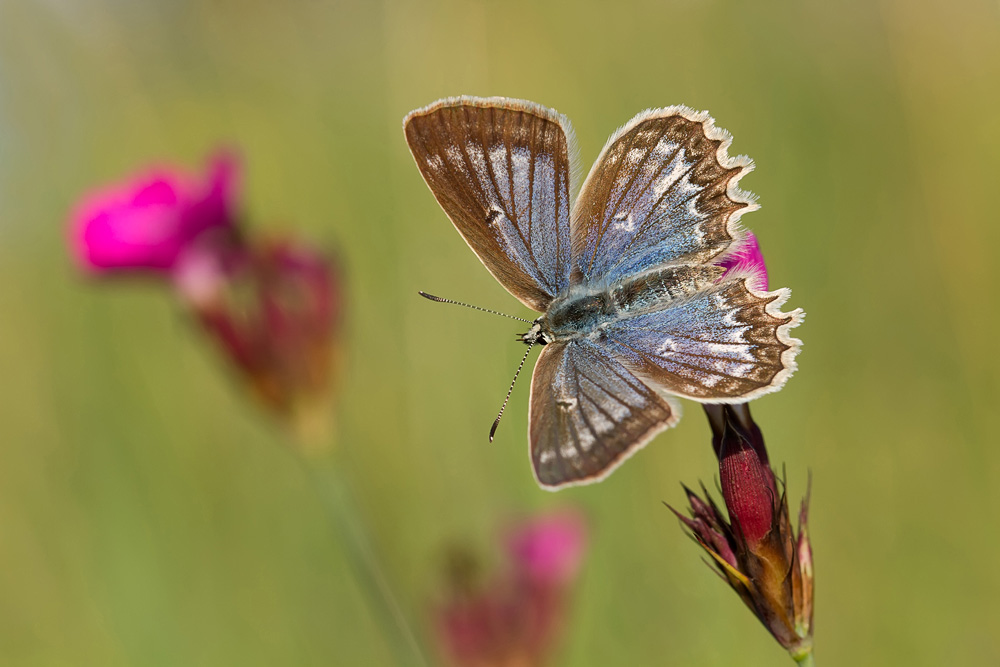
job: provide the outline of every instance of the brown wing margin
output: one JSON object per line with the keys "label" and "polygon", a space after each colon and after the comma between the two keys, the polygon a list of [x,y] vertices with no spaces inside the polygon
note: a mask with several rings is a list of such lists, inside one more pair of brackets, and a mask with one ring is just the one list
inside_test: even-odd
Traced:
{"label": "brown wing margin", "polygon": [[555,295],[568,287],[570,264],[569,205],[570,177],[570,128],[567,120],[554,111],[529,102],[502,98],[479,98],[464,97],[441,100],[407,115],[403,125],[408,145],[428,186],[459,232],[493,276],[520,301],[536,311],[544,311]]}

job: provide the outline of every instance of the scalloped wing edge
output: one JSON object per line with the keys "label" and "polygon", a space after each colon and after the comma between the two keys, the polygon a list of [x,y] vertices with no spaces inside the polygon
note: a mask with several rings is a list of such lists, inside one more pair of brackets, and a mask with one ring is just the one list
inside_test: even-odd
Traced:
{"label": "scalloped wing edge", "polygon": [[[727,195],[733,202],[744,205],[729,216],[726,227],[727,231],[733,240],[724,252],[712,258],[711,263],[716,263],[725,259],[733,253],[735,248],[744,240],[746,233],[740,222],[743,215],[759,209],[758,197],[754,193],[740,188],[738,184],[741,179],[754,170],[755,164],[749,156],[741,154],[733,156],[728,155],[733,139],[732,133],[715,125],[715,120],[707,110],[697,111],[685,105],[672,106],[647,109],[637,114],[613,132],[596,158],[579,191],[583,191],[609,149],[619,138],[639,124],[651,119],[679,116],[691,122],[700,123],[707,139],[721,142],[716,152],[716,159],[724,169],[740,168],[739,172],[728,181],[727,188]],[[575,217],[571,211],[571,221]]]}
{"label": "scalloped wing edge", "polygon": [[791,288],[780,288],[772,291],[760,290],[753,287],[755,276],[751,271],[734,271],[730,276],[736,279],[742,279],[747,290],[754,296],[761,299],[772,299],[764,308],[767,314],[780,319],[790,318],[788,322],[779,326],[776,333],[779,342],[789,347],[781,353],[782,370],[778,372],[769,384],[738,397],[704,399],[686,396],[682,397],[700,403],[709,403],[728,404],[745,403],[767,394],[779,391],[798,368],[796,358],[802,347],[802,341],[790,335],[790,331],[802,323],[806,315],[803,309],[799,308],[783,313],[780,308],[791,298]]}

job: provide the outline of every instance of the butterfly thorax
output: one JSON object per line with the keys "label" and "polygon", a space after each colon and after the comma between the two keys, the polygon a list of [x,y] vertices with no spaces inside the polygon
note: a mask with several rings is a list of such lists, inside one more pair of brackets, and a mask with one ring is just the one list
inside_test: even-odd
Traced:
{"label": "butterfly thorax", "polygon": [[601,324],[605,324],[616,317],[618,310],[610,292],[606,290],[578,290],[572,290],[565,296],[553,301],[542,320],[543,328],[548,330],[554,340],[584,336],[595,332]]}
{"label": "butterfly thorax", "polygon": [[519,338],[526,344],[545,344],[557,341],[588,336],[598,331],[600,327],[615,319],[619,311],[611,292],[605,289],[594,290],[577,288],[554,300],[544,315],[533,322],[531,329]]}
{"label": "butterfly thorax", "polygon": [[616,315],[617,310],[609,292],[605,290],[588,290],[575,288],[554,300],[544,315],[534,321],[530,330],[521,336],[520,340],[526,344],[545,344],[561,340],[585,336],[595,332],[600,325],[609,321]]}

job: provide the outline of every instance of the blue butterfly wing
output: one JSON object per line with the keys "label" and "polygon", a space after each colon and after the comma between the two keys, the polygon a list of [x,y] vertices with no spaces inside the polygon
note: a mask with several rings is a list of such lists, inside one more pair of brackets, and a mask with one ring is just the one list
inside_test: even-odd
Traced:
{"label": "blue butterfly wing", "polygon": [[732,138],[725,131],[715,127],[707,113],[698,113],[681,106],[642,112],[611,137],[588,175],[572,213],[574,282],[616,281],[665,264],[702,264],[724,253],[739,235],[735,223],[742,214],[756,208],[751,195],[738,189],[738,180],[752,169],[752,162],[746,157],[729,158],[727,150]]}
{"label": "blue butterfly wing", "polygon": [[554,111],[530,102],[509,99],[463,97],[444,99],[410,113],[404,120],[405,137],[422,175],[444,211],[492,275],[521,302],[537,311],[544,311],[555,296],[569,287],[571,263],[570,216],[570,171],[571,132],[568,121]]}
{"label": "blue butterfly wing", "polygon": [[539,484],[551,489],[600,481],[659,432],[675,423],[679,415],[670,404],[618,362],[604,346],[585,337],[545,345],[533,371],[530,402],[529,436],[531,461]]}
{"label": "blue butterfly wing", "polygon": [[755,291],[749,284],[753,277],[732,275],[718,282],[705,284],[703,276],[697,281],[685,277],[719,268],[701,266],[672,269],[670,288],[677,293],[679,284],[691,289],[668,298],[649,299],[650,307],[634,309],[636,313],[610,323],[602,332],[600,339],[607,350],[633,373],[659,391],[705,402],[743,402],[780,388],[796,368],[794,360],[801,343],[788,333],[804,318],[801,310],[781,312],[780,308],[791,293],[786,289],[768,293]]}

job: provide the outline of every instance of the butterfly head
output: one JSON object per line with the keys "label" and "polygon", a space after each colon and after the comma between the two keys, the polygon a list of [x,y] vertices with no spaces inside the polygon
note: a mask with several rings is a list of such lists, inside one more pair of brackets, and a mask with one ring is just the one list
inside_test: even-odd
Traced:
{"label": "butterfly head", "polygon": [[534,321],[529,331],[518,336],[518,340],[530,346],[535,344],[546,345],[554,340],[553,334],[545,324],[543,316]]}

